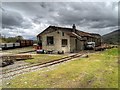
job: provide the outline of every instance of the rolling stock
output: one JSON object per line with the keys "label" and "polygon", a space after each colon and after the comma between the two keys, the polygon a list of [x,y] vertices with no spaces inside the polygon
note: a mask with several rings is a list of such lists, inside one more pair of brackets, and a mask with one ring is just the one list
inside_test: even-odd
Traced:
{"label": "rolling stock", "polygon": [[0,43],[0,48],[2,48],[2,50],[15,48],[22,47],[32,46],[33,44],[33,40],[20,40],[14,43]]}

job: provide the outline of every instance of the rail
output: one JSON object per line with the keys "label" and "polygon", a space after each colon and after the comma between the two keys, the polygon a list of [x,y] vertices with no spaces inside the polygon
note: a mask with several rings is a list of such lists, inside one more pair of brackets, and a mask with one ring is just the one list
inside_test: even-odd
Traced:
{"label": "rail", "polygon": [[50,61],[43,63],[36,64],[28,66],[30,65],[26,66],[28,65],[26,65],[20,68],[18,66],[18,68],[7,71],[3,72],[2,75],[3,77],[1,78],[9,78],[23,73],[32,71],[38,69],[50,66],[64,62],[70,60],[77,58],[83,55],[84,54],[76,54],[74,55],[68,56],[63,58]]}

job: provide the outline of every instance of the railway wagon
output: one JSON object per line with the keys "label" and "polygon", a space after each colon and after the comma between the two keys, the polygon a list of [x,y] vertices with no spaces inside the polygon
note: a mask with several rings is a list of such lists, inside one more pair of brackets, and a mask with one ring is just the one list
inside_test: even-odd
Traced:
{"label": "railway wagon", "polygon": [[20,47],[25,47],[26,45],[25,40],[18,40],[20,41],[16,41],[20,43]]}
{"label": "railway wagon", "polygon": [[0,48],[5,49],[6,47],[6,43],[0,43]]}
{"label": "railway wagon", "polygon": [[33,44],[33,40],[19,40],[16,42],[20,43],[20,47],[32,46]]}
{"label": "railway wagon", "polygon": [[33,44],[33,40],[20,40],[14,43],[0,43],[0,47],[3,51],[4,50],[15,48],[22,47],[32,46]]}
{"label": "railway wagon", "polygon": [[12,43],[1,43],[0,46],[0,48],[5,49],[7,49],[14,48],[14,44]]}
{"label": "railway wagon", "polygon": [[6,47],[9,48],[14,48],[13,43],[6,43]]}
{"label": "railway wagon", "polygon": [[0,43],[0,48],[2,48],[2,50],[6,49],[10,49],[20,47],[20,43]]}
{"label": "railway wagon", "polygon": [[26,40],[26,46],[32,46],[33,45],[33,41],[31,40]]}
{"label": "railway wagon", "polygon": [[14,43],[14,47],[20,47],[20,43]]}

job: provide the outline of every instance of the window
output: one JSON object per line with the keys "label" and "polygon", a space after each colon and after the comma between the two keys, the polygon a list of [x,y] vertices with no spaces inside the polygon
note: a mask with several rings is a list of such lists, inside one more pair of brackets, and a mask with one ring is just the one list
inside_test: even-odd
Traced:
{"label": "window", "polygon": [[67,45],[67,39],[62,39],[62,47],[68,46]]}
{"label": "window", "polygon": [[54,40],[53,36],[47,36],[47,45],[53,45],[54,44]]}
{"label": "window", "polygon": [[62,36],[64,36],[64,32],[62,32]]}

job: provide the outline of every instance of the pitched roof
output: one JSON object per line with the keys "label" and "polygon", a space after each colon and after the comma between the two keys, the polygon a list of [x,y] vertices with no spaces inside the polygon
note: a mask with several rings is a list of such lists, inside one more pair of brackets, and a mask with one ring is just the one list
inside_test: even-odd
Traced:
{"label": "pitched roof", "polygon": [[54,26],[49,26],[49,27],[44,30],[44,31],[37,35],[37,37],[42,35],[45,34],[50,33],[54,31],[60,30],[63,31],[70,36],[75,37],[79,37],[80,39],[81,36],[94,37],[92,34],[78,30],[76,28],[76,32],[73,32],[73,28],[60,27]]}

